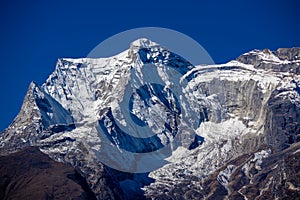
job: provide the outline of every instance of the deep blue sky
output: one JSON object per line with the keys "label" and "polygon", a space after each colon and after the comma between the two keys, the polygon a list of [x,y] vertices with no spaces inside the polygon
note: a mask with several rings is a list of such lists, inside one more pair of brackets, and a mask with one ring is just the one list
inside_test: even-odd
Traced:
{"label": "deep blue sky", "polygon": [[297,0],[273,1],[256,0],[250,1],[188,1],[160,1],[156,0],[146,1],[79,1],[51,1],[51,3],[43,3],[47,1],[33,0],[22,1],[10,0],[0,0],[0,7],[0,89],[1,93],[0,104],[0,131],[8,126],[20,109],[23,99],[29,85],[33,79],[41,85],[53,70],[57,59],[61,57],[84,57],[100,42],[113,35],[126,30],[134,28],[151,26],[169,28],[186,34],[200,43],[208,52],[216,63],[223,63],[235,58],[248,50],[269,48],[275,50],[280,47],[287,47],[300,46],[300,5]]}

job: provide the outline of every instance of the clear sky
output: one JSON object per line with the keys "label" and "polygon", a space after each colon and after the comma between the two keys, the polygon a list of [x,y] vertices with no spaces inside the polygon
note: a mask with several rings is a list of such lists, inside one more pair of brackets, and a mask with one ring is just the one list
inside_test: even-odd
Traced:
{"label": "clear sky", "polygon": [[300,47],[300,3],[296,0],[268,1],[264,0],[240,1],[215,1],[206,0],[192,1],[188,0],[182,1],[153,0],[149,1],[136,0],[126,1],[87,1],[59,1],[53,0],[48,2],[37,0],[0,0],[0,89],[1,93],[0,104],[0,130],[6,128],[17,114],[20,108],[30,82],[34,80],[41,85],[53,70],[57,59],[63,57],[86,57],[91,50],[102,41],[113,35],[129,29],[141,27],[162,27],[172,29],[184,33],[199,42],[207,51],[216,63],[224,63],[250,50],[267,48],[274,50],[280,47]]}

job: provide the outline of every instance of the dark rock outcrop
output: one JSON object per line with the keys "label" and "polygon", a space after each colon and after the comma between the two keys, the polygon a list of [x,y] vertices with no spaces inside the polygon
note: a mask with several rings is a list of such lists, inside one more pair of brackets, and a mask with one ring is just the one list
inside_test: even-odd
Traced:
{"label": "dark rock outcrop", "polygon": [[27,147],[21,151],[5,156],[0,156],[0,199],[66,199],[67,196],[70,199],[96,199],[96,197],[89,187],[86,181],[71,165],[54,161],[44,154],[36,147]]}

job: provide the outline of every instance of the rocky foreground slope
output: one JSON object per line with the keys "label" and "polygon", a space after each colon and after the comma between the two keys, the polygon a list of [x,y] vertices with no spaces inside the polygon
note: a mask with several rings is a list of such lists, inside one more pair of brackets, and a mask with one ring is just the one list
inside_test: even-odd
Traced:
{"label": "rocky foreground slope", "polygon": [[71,164],[87,182],[90,188],[98,199],[261,199],[297,199],[300,194],[299,178],[300,104],[300,48],[284,48],[273,52],[269,50],[253,50],[226,64],[195,66],[180,56],[155,43],[145,39],[141,39],[132,43],[130,49],[110,58],[90,59],[59,59],[55,70],[41,87],[33,82],[29,87],[20,112],[10,126],[1,133],[0,140],[0,153],[6,157],[29,146],[36,147],[56,161]]}
{"label": "rocky foreground slope", "polygon": [[67,196],[70,199],[96,199],[95,194],[90,189],[84,178],[71,166],[67,164],[55,162],[46,155],[40,152],[37,147],[28,147],[16,153],[9,154],[8,156],[0,156],[0,199],[66,199]]}

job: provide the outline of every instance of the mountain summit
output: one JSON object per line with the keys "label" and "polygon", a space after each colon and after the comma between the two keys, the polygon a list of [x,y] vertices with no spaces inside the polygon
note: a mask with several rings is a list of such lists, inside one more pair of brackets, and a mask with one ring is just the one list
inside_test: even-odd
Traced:
{"label": "mountain summit", "polygon": [[281,49],[274,52],[267,50],[253,50],[226,64],[195,66],[185,59],[154,42],[144,38],[132,42],[128,50],[109,58],[85,58],[75,59],[67,58],[59,59],[53,72],[41,87],[32,81],[29,87],[20,112],[8,128],[4,130],[0,136],[0,154],[6,157],[29,146],[37,147],[55,161],[71,164],[86,181],[91,190],[98,199],[130,199],[135,198],[170,199],[233,198],[248,199],[269,197],[276,198],[291,198],[299,195],[299,180],[294,177],[299,175],[299,163],[293,161],[299,159],[300,123],[300,65],[299,48]]}

